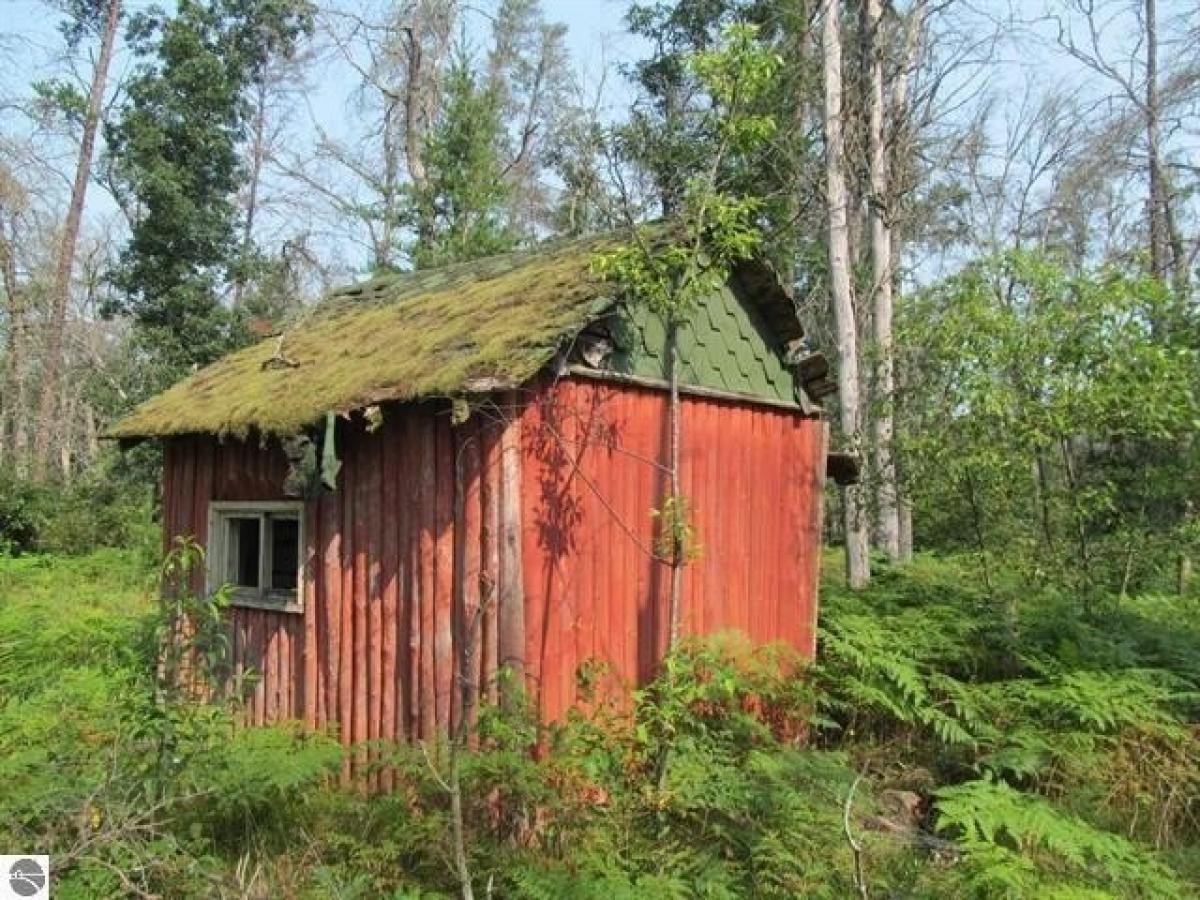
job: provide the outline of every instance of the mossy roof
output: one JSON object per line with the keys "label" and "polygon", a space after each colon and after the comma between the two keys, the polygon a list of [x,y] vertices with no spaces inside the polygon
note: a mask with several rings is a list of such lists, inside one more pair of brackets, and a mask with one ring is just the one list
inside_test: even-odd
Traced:
{"label": "mossy roof", "polygon": [[[293,435],[332,412],[347,412],[385,401],[459,396],[523,385],[548,364],[562,345],[615,305],[613,289],[590,272],[594,255],[617,243],[618,236],[545,244],[536,249],[431,270],[384,276],[333,293],[275,336],[228,355],[139,406],[109,430],[109,437],[126,439],[196,433],[244,436],[252,433]],[[738,278],[752,289],[759,312],[777,339],[773,353],[801,334],[790,299],[772,273],[756,263]]]}

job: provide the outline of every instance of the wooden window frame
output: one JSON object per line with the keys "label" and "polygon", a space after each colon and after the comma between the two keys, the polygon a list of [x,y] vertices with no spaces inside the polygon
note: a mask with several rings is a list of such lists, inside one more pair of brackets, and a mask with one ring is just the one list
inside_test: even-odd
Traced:
{"label": "wooden window frame", "polygon": [[[214,501],[209,504],[207,558],[207,589],[210,595],[231,582],[227,570],[227,521],[237,518],[253,518],[259,521],[259,588],[233,586],[230,592],[230,605],[290,613],[302,613],[304,609],[306,541],[304,503],[300,501]],[[272,515],[296,519],[298,536],[296,586],[294,592],[271,589],[271,543],[268,539],[267,524]]]}

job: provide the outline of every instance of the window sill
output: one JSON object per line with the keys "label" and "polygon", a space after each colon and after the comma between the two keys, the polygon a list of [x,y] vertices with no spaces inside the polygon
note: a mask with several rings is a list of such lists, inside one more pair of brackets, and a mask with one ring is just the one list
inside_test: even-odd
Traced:
{"label": "window sill", "polygon": [[230,594],[229,605],[233,607],[243,607],[276,612],[298,614],[303,613],[303,603],[291,592],[284,594],[277,593],[264,595],[258,591],[240,590],[235,590]]}

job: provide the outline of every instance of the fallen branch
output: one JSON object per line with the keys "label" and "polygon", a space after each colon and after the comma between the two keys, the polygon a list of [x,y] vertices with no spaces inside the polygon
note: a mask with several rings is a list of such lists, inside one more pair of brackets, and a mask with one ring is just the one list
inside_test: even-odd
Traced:
{"label": "fallen branch", "polygon": [[860,842],[856,841],[851,831],[850,824],[850,818],[853,800],[857,788],[864,775],[860,773],[854,780],[847,794],[843,809],[843,828],[846,839],[852,851],[854,868],[853,877],[853,883],[862,900],[868,900],[868,890],[864,872],[863,859],[863,848]]}

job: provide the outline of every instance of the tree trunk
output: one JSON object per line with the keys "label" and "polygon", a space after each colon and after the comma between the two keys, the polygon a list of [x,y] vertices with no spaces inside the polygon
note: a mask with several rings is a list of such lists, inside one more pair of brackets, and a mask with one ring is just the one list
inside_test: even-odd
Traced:
{"label": "tree trunk", "polygon": [[877,408],[872,420],[875,465],[876,531],[879,547],[893,563],[901,558],[897,481],[893,453],[894,364],[893,359],[893,281],[891,211],[884,133],[883,65],[880,38],[881,0],[865,0],[865,33],[868,103],[869,199],[868,205],[873,301],[872,327],[876,355],[875,388]]}
{"label": "tree trunk", "polygon": [[678,373],[678,323],[671,322],[668,332],[669,398],[669,467],[670,497],[673,507],[669,525],[673,530],[671,545],[671,574],[669,604],[669,638],[667,648],[668,655],[677,647],[680,635],[683,568],[685,564],[685,549],[679,536],[680,518],[684,511],[681,505],[680,480],[681,415]]}
{"label": "tree trunk", "polygon": [[1161,167],[1158,83],[1156,0],[1144,0],[1144,9],[1147,49],[1146,65],[1145,108],[1149,194],[1148,223],[1151,273],[1153,277],[1166,283],[1168,273],[1164,186]]}
{"label": "tree trunk", "polygon": [[898,514],[900,562],[905,563],[911,562],[913,557],[913,528],[912,507],[911,500],[903,493],[897,500]]}
{"label": "tree trunk", "polygon": [[[890,142],[891,159],[885,158],[885,164],[894,164],[890,170],[885,167],[887,228],[890,239],[889,258],[889,278],[891,297],[895,297],[899,285],[897,261],[902,258],[902,230],[894,224],[901,206],[904,189],[890,173],[904,170],[894,163],[913,151],[908,99],[910,77],[917,64],[921,48],[927,6],[925,0],[919,0],[913,6],[905,23],[905,36],[902,60],[891,85],[891,106],[892,118]],[[896,456],[895,440],[898,421],[897,417],[904,386],[904,372],[897,372],[894,345],[889,358],[893,383],[891,389],[892,399],[896,402],[891,409],[892,423],[891,464],[897,511],[898,561],[904,563],[911,561],[913,552],[912,502],[906,490],[902,460]],[[889,126],[886,117],[883,125],[885,134]]]}
{"label": "tree trunk", "polygon": [[27,423],[29,416],[29,401],[25,373],[28,355],[28,326],[25,294],[18,282],[16,266],[16,235],[5,234],[0,226],[0,272],[7,304],[7,317],[9,324],[9,347],[6,355],[3,385],[4,418],[0,420],[0,442],[9,441],[7,450],[17,474],[26,475],[29,455]]}
{"label": "tree trunk", "polygon": [[506,418],[500,438],[501,476],[499,537],[500,577],[498,598],[499,664],[504,673],[501,683],[502,701],[506,709],[515,709],[524,688],[525,662],[525,625],[521,506],[521,398],[517,392],[505,394],[503,414]]}
{"label": "tree trunk", "polygon": [[120,20],[120,0],[109,0],[99,53],[92,75],[87,112],[85,116],[72,193],[56,268],[50,303],[50,314],[43,379],[41,387],[33,464],[33,476],[39,480],[44,479],[56,416],[56,409],[64,363],[63,345],[73,266],[94,153],[95,141],[101,117],[104,93]]}
{"label": "tree trunk", "polygon": [[[267,75],[263,73],[256,85],[256,107],[252,130],[251,155],[248,177],[248,190],[241,245],[241,264],[244,268],[253,247],[253,230],[256,217],[260,184],[267,153],[266,122],[267,85],[266,81]],[[232,305],[234,310],[241,309],[246,283],[246,272],[239,271],[233,288]]]}
{"label": "tree trunk", "polygon": [[[417,196],[427,197],[430,179],[424,153],[426,137],[437,118],[441,100],[441,75],[446,56],[450,49],[457,13],[457,0],[439,0],[435,3],[417,4],[413,23],[402,27],[405,51],[405,80],[402,99],[404,154],[409,177]],[[418,243],[424,245],[432,236],[434,224],[432,212],[427,203],[419,203],[417,210],[416,228]],[[431,41],[431,53],[427,54],[426,38]]]}
{"label": "tree trunk", "polygon": [[[860,453],[864,450],[856,324],[850,273],[850,252],[848,230],[848,200],[844,169],[840,15],[840,0],[823,0],[824,133],[825,137],[829,280],[839,345],[838,381],[842,431],[851,451]],[[845,543],[848,581],[851,588],[860,590],[869,584],[868,532],[861,486],[853,485],[844,488]]]}

